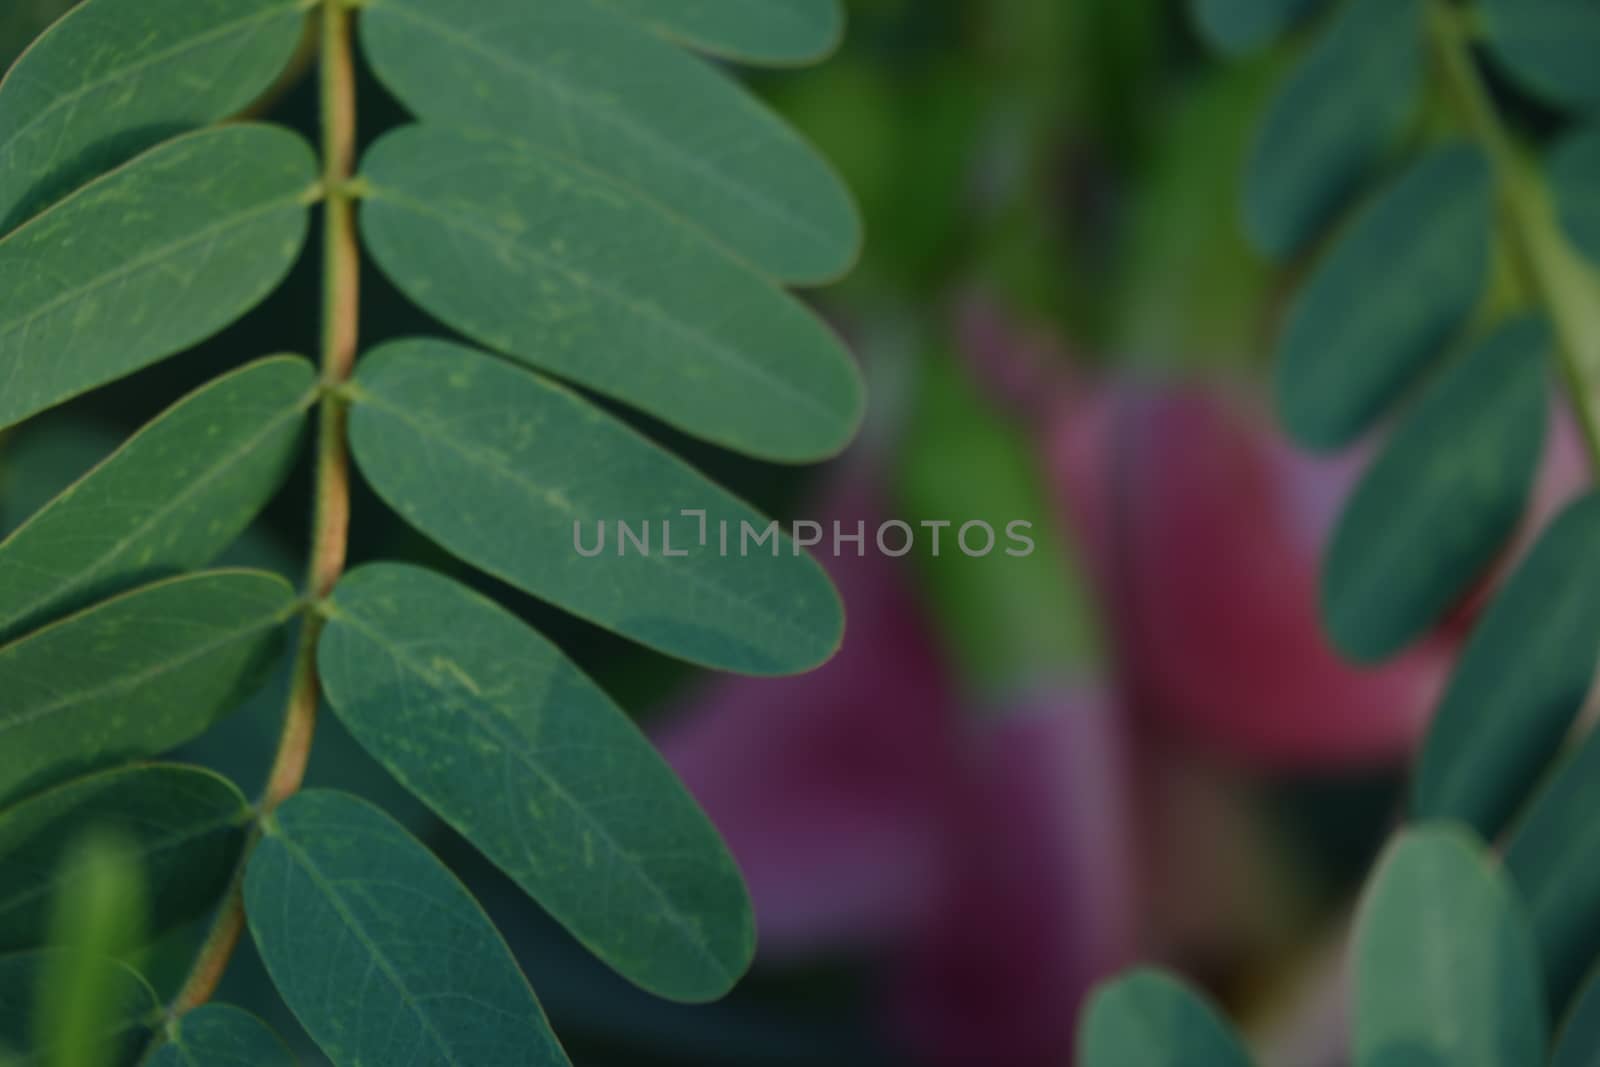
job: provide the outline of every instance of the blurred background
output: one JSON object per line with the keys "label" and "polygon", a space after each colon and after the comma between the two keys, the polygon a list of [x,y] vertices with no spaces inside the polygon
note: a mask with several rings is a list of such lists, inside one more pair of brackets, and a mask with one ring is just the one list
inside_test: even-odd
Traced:
{"label": "blurred background", "polygon": [[[655,736],[730,841],[755,895],[763,947],[755,972],[726,1003],[685,1009],[639,994],[593,961],[514,886],[414,802],[324,716],[309,780],[366,794],[401,816],[459,872],[508,936],[578,1065],[1037,1067],[1069,1064],[1077,1008],[1091,983],[1133,960],[1162,960],[1203,983],[1247,1029],[1268,1064],[1341,1063],[1340,947],[1354,891],[1399,811],[1406,762],[1460,635],[1449,627],[1378,671],[1341,664],[1317,624],[1318,555],[1364,454],[1316,460],[1296,454],[1275,428],[1263,397],[1267,353],[1289,277],[1269,270],[1244,245],[1237,212],[1239,167],[1267,92],[1299,42],[1237,63],[1211,59],[1177,0],[853,0],[848,43],[821,68],[760,75],[755,84],[835,161],[860,198],[869,244],[853,277],[812,297],[851,342],[873,387],[873,415],[854,450],[826,468],[777,470],[744,462],[650,424],[643,427],[776,516],[824,522],[1032,522],[1035,553],[974,558],[923,537],[906,557],[823,553],[849,608],[849,633],[838,660],[809,677],[763,682],[707,676],[606,635],[456,565],[364,493],[357,498],[353,559],[421,559],[487,591],[555,638]],[[303,349],[315,335],[317,265],[310,255],[272,301],[202,348],[29,423],[0,446],[0,535],[12,528],[180,392],[265,353]],[[282,703],[281,682],[186,753],[253,789],[263,780]],[[299,574],[308,473],[302,469],[231,560]],[[439,330],[369,270],[364,342]],[[298,1035],[246,945],[220,994]],[[6,0],[0,7],[0,59],[8,61],[67,4],[61,0]],[[205,926],[198,923],[137,954],[139,967],[170,990]],[[315,95],[303,77],[262,106],[275,120],[311,130]],[[1558,434],[1539,493],[1546,512],[1578,477]],[[360,86],[365,137],[400,121],[399,107],[370,81]],[[302,1063],[323,1062],[299,1034]]]}

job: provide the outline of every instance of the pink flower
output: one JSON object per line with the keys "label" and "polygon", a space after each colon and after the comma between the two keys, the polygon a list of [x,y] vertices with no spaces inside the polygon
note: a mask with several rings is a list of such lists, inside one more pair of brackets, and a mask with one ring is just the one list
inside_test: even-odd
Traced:
{"label": "pink flower", "polygon": [[[876,947],[889,962],[884,993],[890,1030],[927,1062],[1015,1067],[1065,1063],[1070,1057],[1074,1005],[1091,983],[1128,961],[1133,898],[1122,809],[1122,763],[1113,698],[1096,688],[1044,691],[980,717],[964,707],[898,563],[885,557],[847,555],[826,561],[846,603],[850,625],[837,658],[810,676],[776,680],[719,679],[660,738],[661,747],[726,837],[750,884],[766,959],[843,947]],[[821,519],[878,521],[875,487],[859,474],[847,474]]]}

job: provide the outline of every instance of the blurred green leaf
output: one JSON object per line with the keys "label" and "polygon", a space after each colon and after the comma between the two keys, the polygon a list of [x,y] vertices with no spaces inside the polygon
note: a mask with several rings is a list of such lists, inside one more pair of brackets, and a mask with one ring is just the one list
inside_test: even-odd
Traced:
{"label": "blurred green leaf", "polygon": [[1545,320],[1529,317],[1506,323],[1449,367],[1406,414],[1345,508],[1325,562],[1322,584],[1323,615],[1332,638],[1344,653],[1359,662],[1379,662],[1395,654],[1432,628],[1470,589],[1502,549],[1524,514],[1544,443],[1548,420],[1552,334]]}
{"label": "blurred green leaf", "polygon": [[194,737],[242,701],[276,655],[283,627],[295,610],[295,593],[283,579],[257,571],[217,571],[166,581],[122,595],[0,649],[0,766],[0,799],[10,798],[107,763],[156,754]]}
{"label": "blurred green leaf", "polygon": [[1078,1067],[1249,1067],[1251,1060],[1237,1036],[1209,1002],[1183,982],[1161,971],[1138,970],[1100,987],[1090,998],[1080,1026],[1078,1045]]}
{"label": "blurred green leaf", "polygon": [[316,790],[291,796],[266,822],[266,834],[249,860],[245,884],[246,909],[253,938],[277,989],[335,1067],[370,1067],[404,1062],[421,1067],[535,1067],[569,1064],[539,1005],[501,937],[471,895],[447,869],[397,823],[373,806],[346,794]]}
{"label": "blurred green leaf", "polygon": [[250,811],[238,789],[225,779],[199,768],[172,765],[143,765],[116,769],[69,782],[24,801],[0,813],[0,952],[39,947],[52,894],[65,889],[63,860],[74,843],[90,832],[113,835],[139,869],[152,901],[149,930],[156,935],[204,913],[220,899],[242,847]]}
{"label": "blurred green leaf", "polygon": [[0,429],[178,352],[229,324],[273,290],[297,257],[305,234],[317,166],[305,141],[282,127],[236,125],[177,138],[85,187],[0,240],[0,366],[9,367],[6,388],[0,395]]}
{"label": "blurred green leaf", "polygon": [[426,309],[479,342],[641,408],[690,434],[762,458],[794,462],[821,459],[842,449],[862,418],[863,390],[854,363],[835,336],[802,304],[680,222],[624,189],[610,187],[548,152],[429,126],[412,126],[387,135],[367,156],[362,170],[369,189],[362,211],[362,230],[372,255],[399,287]]}
{"label": "blurred green leaf", "polygon": [[128,1035],[120,1030],[132,1006],[143,1001],[132,997],[126,974],[110,964],[115,957],[143,943],[146,892],[137,855],[121,838],[97,828],[73,840],[71,848],[61,856],[51,923],[51,943],[60,950],[45,954],[37,993],[35,1054],[54,1067],[114,1067],[121,1059]]}
{"label": "blurred green leaf", "polygon": [[1272,258],[1283,258],[1300,249],[1335,216],[1361,181],[1370,175],[1416,109],[1423,77],[1423,0],[1350,0],[1317,40],[1271,104],[1252,150],[1245,175],[1244,214],[1247,233],[1258,248]]}
{"label": "blurred green leaf", "polygon": [[254,1015],[226,1004],[211,1003],[204,1005],[169,1025],[167,1039],[147,1061],[149,1067],[295,1067],[297,1061],[280,1038]]}
{"label": "blurred green leaf", "polygon": [[[1600,895],[1600,796],[1600,732],[1594,732],[1543,785],[1515,827],[1506,855],[1506,864],[1527,899],[1539,947],[1552,1006],[1564,1005],[1600,953],[1600,910],[1594,906]],[[1590,513],[1585,558],[1592,555],[1600,497],[1591,496],[1583,502]],[[1588,665],[1593,666],[1594,646],[1591,632]]]}
{"label": "blurred green leaf", "polygon": [[318,658],[329,701],[353,734],[386,767],[507,873],[583,943],[627,978],[659,995],[690,1001],[712,1000],[728,992],[748,967],[754,951],[754,920],[740,874],[712,825],[652,746],[619,709],[553,645],[502,608],[447,579],[413,567],[377,565],[355,571],[338,584]]}
{"label": "blurred green leaf", "polygon": [[87,0],[35,42],[0,87],[0,235],[76,187],[167,138],[239,112],[279,76],[302,34],[308,3],[295,0]]}
{"label": "blurred green leaf", "polygon": [[1521,904],[1490,856],[1474,837],[1446,823],[1404,831],[1387,851],[1367,891],[1356,922],[1354,994],[1355,1060],[1357,1067],[1432,1065],[1455,1067],[1529,1067],[1544,1061],[1547,1029],[1537,958]]}
{"label": "blurred green leaf", "polygon": [[1591,494],[1570,505],[1546,531],[1490,605],[1459,660],[1420,757],[1413,801],[1417,818],[1463,821],[1488,838],[1497,835],[1545,772],[1586,698],[1594,674],[1595,652],[1600,645],[1600,552],[1600,494]]}
{"label": "blurred green leaf", "polygon": [[1600,53],[1600,23],[1593,0],[1475,0],[1481,12],[1482,33],[1491,53],[1524,88],[1552,103],[1574,108],[1600,107],[1600,66],[1595,62]]}
{"label": "blurred green leaf", "polygon": [[1235,55],[1261,48],[1270,43],[1310,10],[1318,0],[1189,0],[1192,17],[1203,38],[1216,50],[1226,55]]}
{"label": "blurred green leaf", "polygon": [[1413,166],[1343,233],[1299,294],[1280,342],[1275,386],[1281,418],[1291,435],[1306,448],[1328,450],[1347,445],[1368,429],[1438,356],[1467,319],[1487,280],[1494,207],[1490,169],[1480,153],[1461,144],[1437,149]]}
{"label": "blurred green leaf", "polygon": [[241,533],[276,490],[294,456],[307,411],[315,397],[316,375],[309,362],[291,356],[261,360],[216,380],[177,403],[0,544],[0,640],[85,603],[137,583],[206,564]]}
{"label": "blurred green leaf", "polygon": [[[843,274],[856,258],[861,241],[860,223],[847,192],[827,164],[772,113],[721,72],[589,0],[373,0],[362,7],[361,30],[366,53],[378,76],[412,112],[442,128],[489,129],[527,142],[548,154],[582,165],[588,206],[599,207],[609,177],[713,235],[759,269],[787,282],[819,283]],[[627,248],[626,235],[604,231],[588,239]],[[549,211],[529,217],[542,229],[560,216]]]}
{"label": "blurred green leaf", "polygon": [[1600,126],[1589,125],[1563,138],[1550,156],[1547,166],[1548,179],[1565,234],[1592,265],[1600,265]]}
{"label": "blurred green leaf", "polygon": [[1596,971],[1585,983],[1571,1010],[1566,1014],[1556,1041],[1551,1067],[1600,1067],[1600,971]]}
{"label": "blurred green leaf", "polygon": [[665,5],[659,0],[597,0],[603,5],[636,18],[668,38],[737,62],[782,65],[819,60],[838,45],[844,31],[845,19],[841,0],[692,0]]}
{"label": "blurred green leaf", "polygon": [[[467,561],[585,619],[682,659],[740,673],[779,674],[803,671],[825,660],[837,646],[844,621],[837,597],[821,567],[776,533],[762,544],[741,539],[745,523],[758,536],[770,523],[677,458],[573,393],[494,358],[442,341],[410,341],[389,345],[364,359],[358,371],[350,427],[356,462],[379,495],[426,534]],[[620,541],[622,522],[651,538],[648,554]],[[720,523],[727,523],[727,551],[720,550]],[[686,508],[704,510],[704,521],[681,514]],[[671,545],[662,540],[663,521],[671,523]],[[592,559],[578,553],[594,551],[602,535],[606,544]]]}
{"label": "blurred green leaf", "polygon": [[[15,1049],[15,1059],[6,1067],[61,1067],[61,1056],[73,1055],[87,1044],[91,1051],[107,1042],[118,1066],[133,1057],[159,1021],[162,1010],[148,984],[132,969],[114,960],[60,950],[0,955],[0,1048]],[[85,1026],[60,1049],[58,1026]],[[75,997],[73,1005],[58,1000],[62,995]],[[80,1009],[92,1005],[90,1013]]]}

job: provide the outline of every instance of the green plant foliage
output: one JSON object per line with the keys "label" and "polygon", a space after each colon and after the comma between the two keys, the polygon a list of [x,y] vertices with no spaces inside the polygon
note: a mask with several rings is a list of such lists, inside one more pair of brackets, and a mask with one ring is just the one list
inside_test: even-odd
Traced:
{"label": "green plant foliage", "polygon": [[0,813],[0,865],[8,873],[0,897],[0,952],[44,947],[45,921],[53,897],[65,888],[63,860],[75,843],[89,833],[113,835],[137,864],[151,901],[150,932],[158,934],[204,913],[213,905],[232,874],[251,814],[243,796],[230,782],[206,770],[176,765],[136,765],[89,775],[29,798]]}
{"label": "green plant foliage", "polygon": [[[480,353],[439,341],[407,341],[386,346],[367,357],[357,374],[349,431],[358,465],[381,497],[424,532],[463,558],[523,589],[618,633],[686,660],[751,674],[781,674],[805,670],[830,656],[842,633],[842,610],[824,574],[811,559],[780,538],[741,551],[743,527],[764,531],[769,522],[653,443],[571,392]],[[616,522],[648,523],[651,548],[647,555],[620,541]],[[591,560],[578,556],[575,538],[593,550],[599,536],[597,524],[605,524],[605,551]],[[706,511],[707,546],[699,546],[700,520],[679,516],[684,508]],[[719,551],[719,523],[728,523],[729,551]],[[672,519],[671,546],[661,542],[661,521]]]}
{"label": "green plant foliage", "polygon": [[265,822],[265,837],[250,858],[244,894],[252,935],[277,988],[335,1067],[361,1067],[398,1062],[539,1067],[569,1063],[507,947],[477,903],[450,872],[396,822],[364,801],[332,791],[307,791],[290,798]]}
{"label": "green plant foliage", "polygon": [[[501,867],[604,961],[645,988],[676,999],[711,1000],[726,993],[749,965],[754,949],[754,916],[737,870],[717,834],[652,746],[604,694],[551,644],[503,609],[451,581],[414,568],[378,564],[352,572],[336,589],[318,657],[328,698],[353,735],[388,769]],[[589,891],[596,878],[612,888],[603,898]]]}
{"label": "green plant foliage", "polygon": [[1419,762],[1413,798],[1414,815],[1423,819],[1455,820],[1469,825],[1488,838],[1498,834],[1544,773],[1584,702],[1594,674],[1595,649],[1600,646],[1600,560],[1593,548],[1600,540],[1600,495],[1591,494],[1568,506],[1495,598],[1459,660],[1445,696],[1435,716]]}
{"label": "green plant foliage", "polygon": [[252,1014],[229,1005],[208,1003],[169,1026],[166,1042],[157,1049],[148,1062],[149,1067],[295,1067],[296,1060],[277,1035]]}
{"label": "green plant foliage", "polygon": [[315,371],[305,359],[275,356],[224,376],[180,401],[0,543],[0,639],[143,581],[206,564],[242,532],[279,486],[294,455],[309,408],[316,397]]}
{"label": "green plant foliage", "polygon": [[168,580],[112,599],[0,649],[0,690],[8,697],[0,709],[0,798],[7,798],[116,761],[154,755],[196,736],[246,697],[280,647],[283,627],[295,609],[294,591],[280,578],[261,572],[221,571]]}
{"label": "green plant foliage", "polygon": [[7,387],[0,394],[0,428],[176,353],[227,325],[261,300],[277,285],[300,252],[317,175],[310,149],[299,136],[272,126],[240,125],[186,135],[168,142],[76,192],[0,240],[0,365],[7,366]]}
{"label": "green plant foliage", "polygon": [[1452,826],[1425,825],[1402,833],[1383,858],[1358,915],[1355,938],[1355,1062],[1358,1067],[1399,1067],[1408,1063],[1461,1067],[1528,1067],[1544,1060],[1547,1037],[1543,997],[1534,947],[1520,903],[1478,840]]}
{"label": "green plant foliage", "polygon": [[237,113],[279,76],[303,30],[308,4],[302,0],[88,0],[41,37],[19,61],[0,87],[0,235],[69,191],[167,138]]}
{"label": "green plant foliage", "polygon": [[1552,153],[1547,165],[1547,176],[1563,228],[1569,240],[1593,263],[1600,263],[1600,127],[1590,125],[1566,136]]}
{"label": "green plant foliage", "polygon": [[1099,988],[1090,999],[1079,1032],[1078,1067],[1249,1067],[1251,1059],[1229,1026],[1202,996],[1174,977],[1155,970],[1137,970]]}
{"label": "green plant foliage", "polygon": [[1484,37],[1492,54],[1523,87],[1552,103],[1575,108],[1600,107],[1600,70],[1594,59],[1600,52],[1600,26],[1592,0],[1479,0]]}
{"label": "green plant foliage", "polygon": [[1200,33],[1213,48],[1226,55],[1235,55],[1255,50],[1269,44],[1314,6],[1318,0],[1190,0],[1192,17]]}
{"label": "green plant foliage", "polygon": [[[443,128],[488,129],[578,163],[657,202],[663,209],[712,234],[737,254],[775,278],[794,283],[822,282],[842,274],[854,261],[861,241],[859,220],[839,180],[821,159],[766,109],[720,72],[591,0],[374,0],[363,8],[360,35],[375,72],[414,114]],[[606,184],[589,179],[587,195],[601,197]],[[593,244],[607,244],[607,231],[588,237]]]}
{"label": "green plant foliage", "polygon": [[1600,1067],[1600,971],[1585,983],[1570,1012],[1566,1014],[1556,1041],[1550,1067]]}
{"label": "green plant foliage", "polygon": [[120,962],[57,950],[0,955],[0,1048],[19,1050],[5,1067],[56,1067],[59,1037],[46,1027],[57,1022],[40,1002],[39,989],[51,981],[51,973],[70,967],[77,981],[95,986],[100,1019],[75,1036],[77,1040],[92,1038],[96,1044],[109,1049],[117,1062],[131,1059],[160,1020],[161,1008],[153,990],[137,972]]}
{"label": "green plant foliage", "polygon": [[1360,181],[1371,174],[1415,110],[1422,82],[1423,59],[1422,36],[1423,0],[1349,0],[1327,31],[1320,36],[1271,104],[1248,163],[1245,178],[1244,218],[1247,234],[1262,252],[1277,259],[1301,249],[1340,210]]}
{"label": "green plant foliage", "polygon": [[1347,445],[1368,428],[1428,366],[1465,321],[1483,289],[1488,271],[1493,203],[1489,168],[1480,153],[1464,145],[1437,149],[1414,166],[1343,233],[1298,296],[1279,346],[1276,385],[1279,409],[1286,428],[1304,447],[1326,450]]}
{"label": "green plant foliage", "polygon": [[657,0],[599,0],[607,7],[629,14],[666,37],[714,55],[745,63],[781,65],[818,60],[836,47],[844,31],[844,13],[841,0],[692,0],[665,6]]}
{"label": "green plant foliage", "polygon": [[1500,551],[1523,516],[1544,442],[1548,409],[1550,332],[1544,321],[1525,317],[1505,324],[1455,363],[1408,411],[1348,504],[1326,558],[1323,579],[1323,612],[1329,631],[1341,650],[1357,661],[1378,662],[1398,652],[1436,625]]}
{"label": "green plant foliage", "polygon": [[[320,214],[324,326],[320,366],[278,355],[232,370],[180,400],[62,491],[56,466],[7,483],[53,487],[6,503],[15,530],[0,546],[0,804],[0,950],[36,946],[64,847],[81,832],[112,833],[151,885],[151,932],[163,936],[208,911],[217,916],[169,1004],[157,1007],[142,987],[118,1016],[128,1060],[165,1067],[292,1063],[277,1038],[237,1009],[206,1007],[246,922],[285,1000],[339,1067],[406,1063],[490,1067],[567,1062],[525,980],[484,914],[435,858],[380,812],[336,793],[301,794],[323,682],[339,713],[378,759],[622,974],[665,996],[698,1002],[725,994],[753,957],[753,915],[738,872],[714,829],[643,736],[551,643],[494,603],[416,567],[369,566],[339,583],[350,547],[352,461],[384,500],[448,552],[585,619],[692,662],[766,675],[815,667],[839,645],[843,610],[822,569],[753,510],[595,401],[540,375],[554,373],[704,441],[765,460],[810,462],[842,451],[862,421],[862,379],[839,339],[783,286],[820,283],[849,269],[862,243],[859,215],[832,167],[710,56],[783,67],[823,55],[844,28],[839,0],[364,0],[87,0],[37,42],[0,86],[0,432],[202,343],[258,307],[299,262],[314,210]],[[142,763],[194,738],[252,698],[294,628],[300,633],[265,793],[250,803],[226,780],[186,766]],[[302,591],[263,571],[205,570],[273,503],[313,412],[318,428],[309,575]],[[369,356],[359,350],[361,261],[366,252],[423,311],[508,359],[442,341],[401,341]],[[0,956],[0,1047],[39,1063],[50,1039],[30,1021],[39,960]],[[317,66],[323,158],[295,131],[242,118]],[[364,159],[355,27],[372,70],[423,123],[381,135]],[[581,552],[583,526],[609,533],[609,552]]]}
{"label": "green plant foliage", "polygon": [[1540,790],[1516,826],[1506,853],[1506,864],[1526,898],[1545,967],[1546,982],[1553,1006],[1563,1005],[1582,980],[1600,950],[1600,912],[1594,905],[1600,897],[1600,822],[1594,815],[1600,808],[1600,734],[1591,734],[1576,754],[1572,755]]}
{"label": "green plant foliage", "polygon": [[708,237],[625,188],[604,186],[562,156],[501,140],[421,125],[392,132],[362,162],[366,189],[361,229],[375,259],[403,291],[448,324],[486,345],[635,405],[690,433],[752,455],[784,461],[815,460],[836,453],[853,436],[862,415],[862,387],[849,355],[816,317],[757,271],[728,255]]}

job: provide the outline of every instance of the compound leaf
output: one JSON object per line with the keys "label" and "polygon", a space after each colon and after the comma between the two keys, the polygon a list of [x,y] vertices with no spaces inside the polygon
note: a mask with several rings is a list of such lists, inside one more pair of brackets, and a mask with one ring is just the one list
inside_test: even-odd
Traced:
{"label": "compound leaf", "polygon": [[[585,619],[679,658],[740,673],[777,674],[803,671],[825,660],[839,643],[843,615],[823,570],[756,513],[681,461],[589,402],[529,372],[449,342],[415,340],[386,345],[359,364],[349,431],[357,464],[379,495],[419,529],[463,559]],[[637,541],[624,543],[618,524],[627,523]],[[682,515],[685,509],[704,512],[703,520]]]}
{"label": "compound leaf", "polygon": [[250,811],[242,795],[230,782],[205,769],[175,765],[142,765],[111,770],[66,783],[21,802],[0,814],[0,952],[42,947],[51,903],[64,875],[63,860],[86,832],[110,832],[139,864],[152,904],[150,932],[158,934],[208,911],[222,895],[242,847]]}
{"label": "compound leaf", "polygon": [[309,5],[305,0],[88,0],[38,38],[0,85],[0,235],[72,189],[167,138],[239,112],[280,76],[301,35]]}
{"label": "compound leaf", "polygon": [[1527,90],[1555,104],[1576,108],[1600,107],[1600,70],[1593,61],[1600,52],[1600,23],[1593,0],[1478,0],[1484,37],[1497,60]]}
{"label": "compound leaf", "polygon": [[170,1024],[166,1042],[148,1059],[148,1067],[297,1067],[295,1058],[277,1035],[260,1020],[250,1013],[227,1004],[207,1003]]}
{"label": "compound leaf", "polygon": [[1341,236],[1299,295],[1280,344],[1275,383],[1280,413],[1287,429],[1304,447],[1327,450],[1347,445],[1369,427],[1442,350],[1467,317],[1484,286],[1488,270],[1493,212],[1492,181],[1487,163],[1476,149],[1454,144],[1434,151],[1415,165]]}
{"label": "compound leaf", "polygon": [[292,796],[266,820],[265,835],[249,859],[244,890],[249,927],[274,985],[335,1067],[405,1063],[417,1067],[551,1067],[568,1063],[537,1001],[501,937],[468,891],[426,848],[386,814],[353,796],[315,789]]}
{"label": "compound leaf", "polygon": [[1310,50],[1270,105],[1246,169],[1244,211],[1247,234],[1260,251],[1281,259],[1302,248],[1344,206],[1355,186],[1372,171],[1414,111],[1420,94],[1423,66],[1423,0],[1351,0]]}
{"label": "compound leaf", "polygon": [[1464,822],[1487,838],[1497,836],[1549,766],[1585,700],[1594,674],[1595,650],[1600,647],[1600,552],[1600,494],[1591,494],[1569,505],[1547,530],[1493,601],[1461,656],[1429,732],[1419,762],[1413,802],[1417,817]]}
{"label": "compound leaf", "polygon": [[832,333],[802,304],[689,228],[623,188],[596,181],[555,156],[507,141],[416,125],[390,134],[368,154],[362,169],[369,188],[361,216],[362,231],[377,262],[404,292],[441,319],[479,342],[649,411],[686,432],[752,455],[784,461],[817,460],[840,450],[854,434],[862,413],[862,389],[853,362]]}
{"label": "compound leaf", "polygon": [[1452,1067],[1524,1067],[1544,1061],[1547,1036],[1545,1009],[1534,945],[1519,901],[1478,840],[1447,824],[1403,832],[1381,862],[1357,918],[1355,954],[1355,1061],[1358,1067],[1393,1067],[1400,1064],[1448,1064]]}
{"label": "compound leaf", "polygon": [[1079,1031],[1078,1058],[1081,1067],[1250,1067],[1251,1059],[1232,1029],[1208,1001],[1177,978],[1160,971],[1141,969],[1101,986],[1090,999]]}
{"label": "compound leaf", "polygon": [[293,458],[309,406],[315,398],[316,374],[307,360],[273,356],[226,375],[179,401],[0,543],[0,639],[90,601],[148,580],[206,564],[238,536],[277,490]]}
{"label": "compound leaf", "polygon": [[[1567,760],[1535,796],[1525,815],[1518,821],[1506,853],[1506,864],[1527,899],[1552,1005],[1559,1006],[1573,993],[1600,951],[1600,916],[1593,904],[1600,895],[1600,821],[1594,817],[1600,801],[1600,733],[1592,733],[1579,750]],[[1594,645],[1588,647],[1589,665],[1593,667]]]}
{"label": "compound leaf", "polygon": [[610,699],[547,640],[493,603],[445,578],[411,567],[376,564],[351,573],[336,589],[318,656],[329,702],[359,742],[452,826],[493,860],[582,942],[625,976],[654,993],[682,1000],[710,1000],[726,994],[749,965],[754,949],[753,917],[740,875],[717,833],[652,745]]}
{"label": "compound leaf", "polygon": [[1312,8],[1318,0],[1191,0],[1190,4],[1193,20],[1201,35],[1214,49],[1225,55],[1236,55],[1255,50],[1269,44]]}
{"label": "compound leaf", "polygon": [[1393,655],[1434,626],[1473,584],[1502,548],[1524,513],[1546,433],[1549,385],[1546,372],[1552,337],[1544,320],[1526,317],[1506,324],[1466,354],[1407,412],[1376,463],[1369,469],[1342,516],[1326,561],[1322,585],[1323,615],[1337,646],[1356,661],[1377,662]]}
{"label": "compound leaf", "polygon": [[723,58],[754,64],[788,65],[818,60],[837,47],[844,30],[845,18],[841,0],[687,0],[667,5],[658,0],[596,0],[604,6],[628,14],[668,38]]}
{"label": "compound leaf", "polygon": [[157,754],[198,735],[246,696],[275,658],[284,624],[296,610],[295,592],[280,578],[260,571],[218,571],[170,580],[127,593],[39,631],[0,650],[0,793],[3,799],[109,762]]}
{"label": "compound leaf", "polygon": [[75,192],[0,241],[0,428],[176,353],[234,321],[275,287],[299,255],[318,168],[307,143],[286,129],[262,125],[237,125],[186,135],[161,146]]}
{"label": "compound leaf", "polygon": [[1592,264],[1600,264],[1600,126],[1587,126],[1563,139],[1551,155],[1547,165],[1547,176],[1565,234]]}
{"label": "compound leaf", "polygon": [[[855,260],[861,240],[860,223],[848,194],[830,167],[776,116],[723,73],[592,0],[374,0],[363,7],[360,36],[375,73],[413,113],[444,128],[493,130],[563,156],[595,172],[632,188],[720,240],[737,254],[778,279],[801,284],[839,277]],[[626,249],[627,235],[601,234]],[[555,221],[551,210],[540,221]]]}

